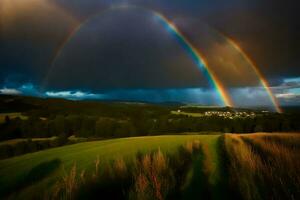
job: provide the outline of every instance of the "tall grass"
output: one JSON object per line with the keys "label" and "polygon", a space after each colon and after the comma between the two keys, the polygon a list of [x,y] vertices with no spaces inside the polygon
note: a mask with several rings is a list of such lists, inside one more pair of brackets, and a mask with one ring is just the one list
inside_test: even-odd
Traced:
{"label": "tall grass", "polygon": [[[81,177],[81,179],[79,179],[77,172],[76,164],[74,164],[69,173],[66,173],[65,171],[65,175],[55,184],[52,195],[52,199],[74,199],[75,195],[76,192],[79,187],[80,181],[85,177]],[[82,175],[84,172],[81,173],[81,174]]]}
{"label": "tall grass", "polygon": [[96,178],[99,174],[98,170],[99,172],[99,165],[100,163],[99,154],[94,162],[95,164],[95,172],[93,176]]}
{"label": "tall grass", "polygon": [[119,158],[115,160],[113,165],[113,169],[116,176],[120,177],[124,177],[122,178],[126,177],[126,176],[128,172],[128,168],[124,160],[125,159]]}
{"label": "tall grass", "polygon": [[147,154],[140,158],[137,164],[137,168],[136,172],[134,176],[134,184],[130,192],[130,199],[155,199],[159,200],[168,199],[181,199],[184,191],[183,189],[185,184],[188,172],[192,165],[194,155],[199,153],[201,146],[200,141],[197,140],[188,142],[184,146],[179,148],[177,153],[170,155],[163,154],[160,150],[151,154]]}
{"label": "tall grass", "polygon": [[187,142],[185,146],[184,146],[187,152],[191,154],[192,154],[200,150],[201,146],[201,144],[199,140],[193,140],[195,141],[191,141]]}
{"label": "tall grass", "polygon": [[134,184],[131,190],[130,195],[130,199],[155,199],[160,200],[165,199],[171,189],[174,185],[174,177],[172,171],[169,167],[169,162],[167,157],[159,150],[152,154],[148,154],[143,157],[138,163],[137,170],[134,176]]}
{"label": "tall grass", "polygon": [[276,139],[270,139],[270,136],[262,135],[243,136],[237,135],[228,135],[226,138],[226,148],[228,156],[230,160],[229,172],[231,178],[230,183],[233,188],[237,186],[241,197],[245,199],[299,199],[300,195],[300,171],[299,150],[296,148],[291,148],[290,143],[287,143],[287,139],[283,139],[281,143],[278,139],[283,136],[275,135]]}
{"label": "tall grass", "polygon": [[[198,141],[190,141],[171,154],[164,153],[159,149],[149,153],[137,153],[135,158],[130,160],[117,156],[113,162],[107,162],[98,156],[95,159],[92,171],[78,170],[76,164],[58,180],[50,195],[52,199],[93,199],[97,198],[112,199],[153,200],[194,198],[215,199],[244,199],[249,200],[272,199],[300,199],[300,171],[299,148],[295,145],[296,136],[291,140],[285,136],[277,135],[272,136],[264,134],[245,135],[225,134],[217,147],[218,159],[209,146]],[[44,178],[43,174],[37,176],[34,181]],[[36,168],[33,172],[40,172]],[[225,193],[233,193],[228,195]]]}
{"label": "tall grass", "polygon": [[230,166],[229,164],[229,169],[230,178],[229,183],[231,188],[237,188],[237,191],[243,199],[251,200],[254,199],[262,199],[260,193],[258,184],[262,179],[260,171],[261,171],[263,167],[263,163],[259,156],[254,153],[251,148],[248,148],[244,143],[238,136],[234,135],[230,135],[225,138],[225,144],[229,160]]}
{"label": "tall grass", "polygon": [[100,162],[100,158],[97,156],[94,163],[95,164],[94,173],[86,174],[84,170],[79,173],[75,163],[70,171],[66,173],[56,184],[51,195],[52,199],[79,199],[104,198],[114,199],[153,200],[174,199],[173,197],[178,196],[174,193],[180,192],[181,187],[184,182],[189,167],[192,163],[192,155],[200,150],[200,144],[198,140],[194,142],[188,143],[183,147],[179,148],[177,153],[171,155],[165,154],[159,149],[155,152],[144,154],[137,154],[135,161],[126,161],[122,158],[117,158],[111,163],[106,163]]}
{"label": "tall grass", "polygon": [[298,134],[289,134],[285,133],[287,134],[263,134],[259,135],[247,136],[247,138],[252,138],[256,140],[264,140],[265,142],[269,142],[278,144],[279,145],[283,145],[286,147],[291,148],[296,150],[296,149],[300,150],[300,135]]}
{"label": "tall grass", "polygon": [[277,139],[274,140],[270,135],[268,139],[258,136],[256,137],[245,137],[243,138],[257,153],[263,159],[264,163],[264,168],[262,172],[264,175],[264,188],[265,195],[273,198],[277,198],[296,199],[296,197],[300,198],[300,162],[299,157],[300,153],[299,149],[294,147],[289,144],[292,144],[283,138],[282,142],[278,141],[279,136],[273,136]]}

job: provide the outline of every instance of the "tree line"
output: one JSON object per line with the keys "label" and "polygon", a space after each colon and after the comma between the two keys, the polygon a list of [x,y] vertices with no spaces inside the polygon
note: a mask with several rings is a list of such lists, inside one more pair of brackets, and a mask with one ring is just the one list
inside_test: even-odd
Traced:
{"label": "tree line", "polygon": [[298,123],[299,115],[270,114],[262,116],[258,116],[253,118],[236,118],[232,119],[215,116],[199,117],[192,117],[177,115],[166,114],[153,116],[141,112],[138,114],[125,117],[112,117],[93,115],[63,115],[59,114],[50,118],[43,118],[33,115],[29,116],[27,120],[23,120],[19,118],[12,119],[6,117],[5,122],[0,125],[0,140],[5,140],[17,138],[25,138],[48,137],[56,136],[63,137],[68,137],[72,135],[88,138],[92,137],[99,138],[114,138],[136,136],[154,135],[172,133],[195,132],[200,132],[204,131],[209,132],[243,133],[260,132],[288,132],[300,130],[300,124]]}

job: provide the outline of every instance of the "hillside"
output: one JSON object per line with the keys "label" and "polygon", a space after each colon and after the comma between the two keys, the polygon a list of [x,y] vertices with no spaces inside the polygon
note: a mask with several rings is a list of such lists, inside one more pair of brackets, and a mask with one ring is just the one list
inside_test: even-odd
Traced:
{"label": "hillside", "polygon": [[33,153],[0,161],[0,198],[23,199],[39,199],[43,198],[58,199],[92,199],[102,197],[110,197],[116,199],[189,199],[199,198],[206,199],[263,199],[268,198],[291,199],[299,197],[300,193],[299,174],[300,164],[297,158],[299,154],[300,134],[295,134],[261,133],[257,134],[228,134],[221,136],[217,135],[163,136],[137,137],[81,143]]}
{"label": "hillside", "polygon": [[[39,191],[48,185],[51,186],[54,180],[61,176],[67,171],[69,171],[75,163],[78,171],[86,170],[87,171],[93,171],[95,167],[95,160],[99,157],[102,166],[119,158],[121,158],[128,162],[134,158],[138,152],[145,153],[155,151],[159,149],[163,152],[175,153],[178,147],[184,145],[189,141],[199,140],[202,143],[206,144],[210,147],[211,155],[215,160],[218,135],[209,136],[203,135],[201,136],[164,136],[142,137],[118,139],[83,143],[56,148],[29,154],[5,160],[0,160],[0,183],[1,187],[0,192],[2,195],[8,191],[13,191],[17,188],[21,189],[23,192],[18,194],[21,199],[28,195],[33,191]],[[23,179],[29,174],[31,170],[42,163],[50,163],[54,160],[59,160],[59,165],[49,175],[45,168],[43,173],[46,173],[46,177],[42,176],[44,180],[37,180],[23,188],[21,187]]]}

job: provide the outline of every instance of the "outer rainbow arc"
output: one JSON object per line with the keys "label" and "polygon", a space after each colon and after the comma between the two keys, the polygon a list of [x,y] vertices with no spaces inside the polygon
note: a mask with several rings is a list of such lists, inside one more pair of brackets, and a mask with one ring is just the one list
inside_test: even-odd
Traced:
{"label": "outer rainbow arc", "polygon": [[45,87],[48,81],[48,75],[52,72],[53,68],[54,65],[58,57],[60,57],[61,54],[66,44],[71,40],[73,35],[80,29],[81,25],[80,23],[79,25],[78,25],[69,33],[64,41],[59,45],[57,49],[58,49],[52,58],[50,62],[50,67],[47,73],[45,78],[44,79],[42,86],[42,90]]}
{"label": "outer rainbow arc", "polygon": [[[108,8],[97,12],[88,16],[86,19],[79,23],[78,24],[67,36],[65,40],[61,43],[57,49],[58,49],[55,54],[55,55],[51,61],[50,63],[51,69],[55,63],[55,61],[59,58],[67,43],[71,42],[70,41],[75,35],[82,27],[83,26],[88,22],[95,17],[99,16],[100,15],[115,9],[119,9],[129,7],[127,6],[113,6]],[[136,8],[136,6],[130,6],[130,8]]]}
{"label": "outer rainbow arc", "polygon": [[242,54],[242,55],[252,67],[254,71],[258,77],[262,85],[268,94],[272,103],[273,104],[275,108],[278,113],[282,113],[283,112],[281,108],[280,107],[279,103],[275,97],[271,90],[268,82],[259,69],[246,53],[242,50],[240,46],[230,38],[225,36],[222,34],[231,45],[238,51]]}
{"label": "outer rainbow arc", "polygon": [[[195,62],[197,66],[208,78],[208,80],[213,87],[215,88],[222,100],[224,105],[232,107],[233,105],[232,101],[228,93],[221,82],[210,68],[204,58],[200,53],[191,43],[177,28],[173,23],[168,20],[165,16],[158,12],[153,10],[141,7],[133,6],[115,6],[99,12],[90,16],[76,27],[68,36],[66,40],[61,44],[57,51],[56,55],[52,61],[48,74],[52,71],[55,63],[57,59],[61,54],[63,52],[64,48],[67,44],[80,29],[88,22],[95,17],[107,12],[115,9],[130,8],[139,8],[152,13],[152,14],[158,18],[165,28],[167,28],[175,37],[179,43],[190,55]],[[44,86],[48,80],[48,77],[46,77],[44,82]]]}
{"label": "outer rainbow arc", "polygon": [[71,31],[70,32],[60,45],[59,45],[55,54],[53,58],[52,57],[50,64],[51,62],[50,66],[52,67],[57,59],[61,54],[63,50],[65,45],[71,40],[73,35],[81,28],[81,24],[83,23],[80,23]]}
{"label": "outer rainbow arc", "polygon": [[65,46],[69,43],[76,34],[82,27],[84,25],[93,18],[110,10],[114,9],[116,9],[112,7],[112,8],[107,9],[100,11],[88,16],[86,19],[79,23],[78,22],[76,27],[67,35],[63,41],[58,47],[55,54],[54,55],[50,62],[50,67],[48,71],[47,75],[44,80],[43,82],[43,86],[45,86],[48,80],[48,75],[50,74],[54,67],[56,61],[61,55],[63,51]]}

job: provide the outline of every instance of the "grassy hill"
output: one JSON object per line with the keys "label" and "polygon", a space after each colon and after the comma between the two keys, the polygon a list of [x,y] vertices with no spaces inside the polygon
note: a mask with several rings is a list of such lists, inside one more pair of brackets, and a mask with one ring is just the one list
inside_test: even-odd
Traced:
{"label": "grassy hill", "polygon": [[[140,199],[146,196],[151,199],[192,199],[196,197],[208,199],[264,199],[268,197],[283,199],[297,199],[300,194],[300,163],[298,158],[300,146],[300,135],[288,133],[261,133],[257,134],[195,135],[180,135],[158,136],[137,137],[88,142],[65,146],[28,154],[0,161],[0,197],[15,199],[36,199],[47,198],[56,191],[62,192],[58,199],[88,199],[109,196],[113,198],[118,197],[125,199],[131,194],[137,195],[132,199]],[[96,192],[97,196],[89,196],[91,192]],[[168,193],[173,195],[166,198]],[[179,151],[181,146],[183,151]]]}
{"label": "grassy hill", "polygon": [[[94,162],[99,155],[99,157],[101,163],[111,162],[119,158],[122,158],[126,161],[134,158],[137,152],[147,153],[159,149],[163,152],[167,152],[172,153],[180,146],[185,144],[189,141],[198,140],[209,147],[213,165],[217,165],[216,156],[216,149],[217,139],[221,136],[215,135],[190,135],[186,136],[162,136],[142,137],[115,139],[102,141],[88,142],[61,147],[33,153],[0,161],[0,184],[1,186],[0,195],[10,190],[14,191],[17,187],[26,195],[28,195],[33,191],[41,190],[50,185],[59,177],[62,176],[65,171],[69,171],[75,162],[78,171],[85,170],[94,170],[95,166]],[[59,160],[61,166],[42,181],[37,181],[24,187],[21,187],[23,181],[33,168],[43,163],[50,163],[54,160]],[[19,197],[24,197],[20,192]]]}

